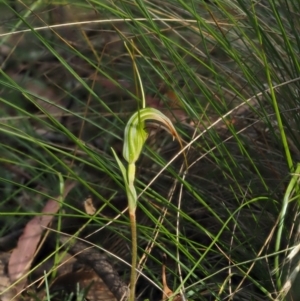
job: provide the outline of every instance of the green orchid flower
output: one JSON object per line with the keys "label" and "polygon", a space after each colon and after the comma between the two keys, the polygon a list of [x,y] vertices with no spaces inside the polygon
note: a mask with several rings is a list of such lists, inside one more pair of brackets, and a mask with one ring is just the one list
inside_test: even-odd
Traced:
{"label": "green orchid flower", "polygon": [[141,153],[143,147],[148,136],[148,134],[145,129],[145,121],[150,120],[155,120],[162,123],[169,129],[171,134],[175,137],[179,138],[179,137],[170,119],[158,110],[153,108],[144,108],[139,111],[133,114],[129,120],[125,129],[124,140],[123,152],[123,156],[129,164],[134,163],[137,161]]}
{"label": "green orchid flower", "polygon": [[128,163],[128,168],[126,169],[121,161],[113,150],[112,150],[123,176],[127,196],[132,236],[132,265],[131,269],[130,292],[129,301],[135,301],[135,295],[136,272],[137,254],[137,245],[136,222],[136,218],[135,213],[137,205],[137,193],[134,185],[136,168],[135,164],[141,154],[144,145],[147,139],[148,135],[147,131],[145,129],[145,122],[148,120],[155,120],[163,124],[169,130],[173,137],[178,139],[182,148],[182,146],[180,138],[170,119],[158,110],[153,108],[142,108],[142,109],[134,113],[129,120],[125,129],[124,134],[123,157]]}

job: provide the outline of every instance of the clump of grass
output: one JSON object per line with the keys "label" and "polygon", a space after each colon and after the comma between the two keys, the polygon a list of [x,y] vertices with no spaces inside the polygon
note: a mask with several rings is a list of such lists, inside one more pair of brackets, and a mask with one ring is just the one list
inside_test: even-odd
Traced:
{"label": "clump of grass", "polygon": [[[298,223],[297,168],[299,160],[298,95],[299,86],[298,41],[299,22],[297,1],[275,1],[251,2],[242,0],[209,2],[199,0],[189,3],[179,0],[169,0],[162,3],[139,1],[116,2],[96,0],[92,3],[77,1],[46,6],[40,1],[32,5],[5,1],[1,4],[6,13],[1,26],[1,124],[0,132],[2,157],[1,186],[3,194],[1,205],[3,232],[12,229],[11,215],[21,225],[31,215],[39,212],[41,200],[54,194],[53,187],[57,187],[57,171],[67,178],[77,179],[82,185],[63,205],[66,219],[87,217],[80,209],[82,199],[92,193],[103,217],[94,217],[86,231],[107,226],[118,238],[118,244],[125,246],[131,240],[126,225],[131,223],[125,215],[119,215],[128,203],[118,196],[130,193],[120,174],[110,147],[120,156],[125,123],[135,111],[138,125],[144,106],[154,107],[169,118],[184,141],[189,164],[185,173],[181,173],[182,159],[173,159],[180,151],[166,134],[155,125],[149,124],[147,145],[139,151],[134,188],[138,195],[144,191],[137,206],[138,255],[146,252],[150,261],[140,267],[159,285],[160,262],[150,256],[158,251],[167,253],[170,260],[168,275],[172,278],[174,292],[183,291],[190,299],[200,300],[212,296],[217,300],[243,298],[247,300],[297,298],[297,282],[292,259],[290,270],[284,266],[290,248],[297,244]],[[123,43],[133,40],[134,60]],[[23,206],[26,195],[32,201],[38,195],[42,198]],[[143,297],[156,294],[149,288]],[[139,108],[140,99],[148,103]],[[128,180],[127,170],[123,170],[123,177]],[[125,250],[122,257],[131,261]],[[31,48],[24,41],[34,41]],[[286,285],[291,278],[296,284]],[[131,69],[139,70],[139,78]],[[141,82],[145,97],[141,98]]]}

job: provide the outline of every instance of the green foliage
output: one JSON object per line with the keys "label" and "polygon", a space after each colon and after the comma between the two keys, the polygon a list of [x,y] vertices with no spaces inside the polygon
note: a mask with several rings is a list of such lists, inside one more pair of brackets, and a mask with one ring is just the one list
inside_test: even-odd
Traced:
{"label": "green foliage", "polygon": [[[0,31],[0,143],[1,235],[8,233],[17,227],[22,228],[28,219],[40,212],[46,199],[59,195],[61,179],[56,176],[79,181],[78,189],[61,202],[61,210],[54,228],[74,233],[84,224],[83,236],[102,228],[93,238],[99,245],[128,262],[133,258],[126,245],[131,242],[128,215],[122,213],[127,205],[126,194],[131,208],[137,211],[137,231],[138,259],[146,255],[146,262],[138,264],[138,268],[161,288],[161,252],[169,257],[168,279],[175,293],[184,292],[190,300],[295,300],[299,299],[298,285],[299,173],[299,38],[300,21],[298,14],[300,8],[297,0],[231,1],[123,1],[95,0],[79,1],[32,2],[2,1],[0,11],[1,20]],[[137,283],[137,292],[143,292],[142,299],[158,300],[162,295],[155,286],[141,277]],[[91,216],[85,212],[82,202],[92,195],[98,214]],[[173,135],[177,132],[184,142],[184,149],[159,127],[162,120]],[[122,149],[128,168],[119,160]],[[119,269],[125,279],[129,279],[127,270]],[[150,123],[154,113],[160,122]],[[146,102],[140,109],[140,99]]]}

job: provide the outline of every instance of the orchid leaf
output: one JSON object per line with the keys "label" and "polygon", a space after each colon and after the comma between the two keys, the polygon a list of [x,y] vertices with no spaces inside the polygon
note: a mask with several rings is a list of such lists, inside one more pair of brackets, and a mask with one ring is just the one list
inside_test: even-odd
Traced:
{"label": "orchid leaf", "polygon": [[137,200],[137,196],[135,188],[132,181],[131,180],[131,185],[128,181],[127,172],[125,167],[121,161],[118,157],[113,148],[112,147],[112,151],[120,169],[123,177],[126,190],[126,194],[127,194],[129,210],[132,212],[133,211],[135,211],[136,207]]}

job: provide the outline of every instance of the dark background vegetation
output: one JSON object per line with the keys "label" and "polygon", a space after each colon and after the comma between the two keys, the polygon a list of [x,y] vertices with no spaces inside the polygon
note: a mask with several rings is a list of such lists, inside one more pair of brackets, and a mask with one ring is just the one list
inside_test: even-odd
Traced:
{"label": "dark background vegetation", "polygon": [[[146,255],[147,260],[141,271],[161,288],[162,253],[167,253],[167,276],[169,285],[174,292],[183,291],[189,300],[297,300],[297,259],[299,171],[300,146],[299,133],[299,4],[297,0],[233,1],[172,0],[164,1],[83,1],[2,1],[0,7],[0,192],[0,232],[2,236],[24,228],[29,219],[40,213],[47,199],[59,197],[67,181],[76,181],[77,185],[62,201],[51,228],[74,235],[81,227],[80,235],[130,263],[130,230],[127,212],[119,214],[128,206],[122,178],[112,153],[111,147],[122,157],[123,133],[127,120],[141,105],[141,87],[133,70],[133,61],[124,43],[131,49],[140,73],[147,106],[159,109],[173,121],[186,147],[187,167],[178,143],[157,123],[147,123],[149,138],[137,166],[137,190],[140,194],[137,213],[139,257]],[[141,276],[136,286],[143,299],[158,300],[162,293]],[[129,268],[111,257],[120,275],[128,281]],[[86,198],[91,198],[97,214],[90,216],[83,205]],[[41,261],[49,250],[47,243],[38,256]],[[291,295],[285,284],[290,280],[295,284]]]}

